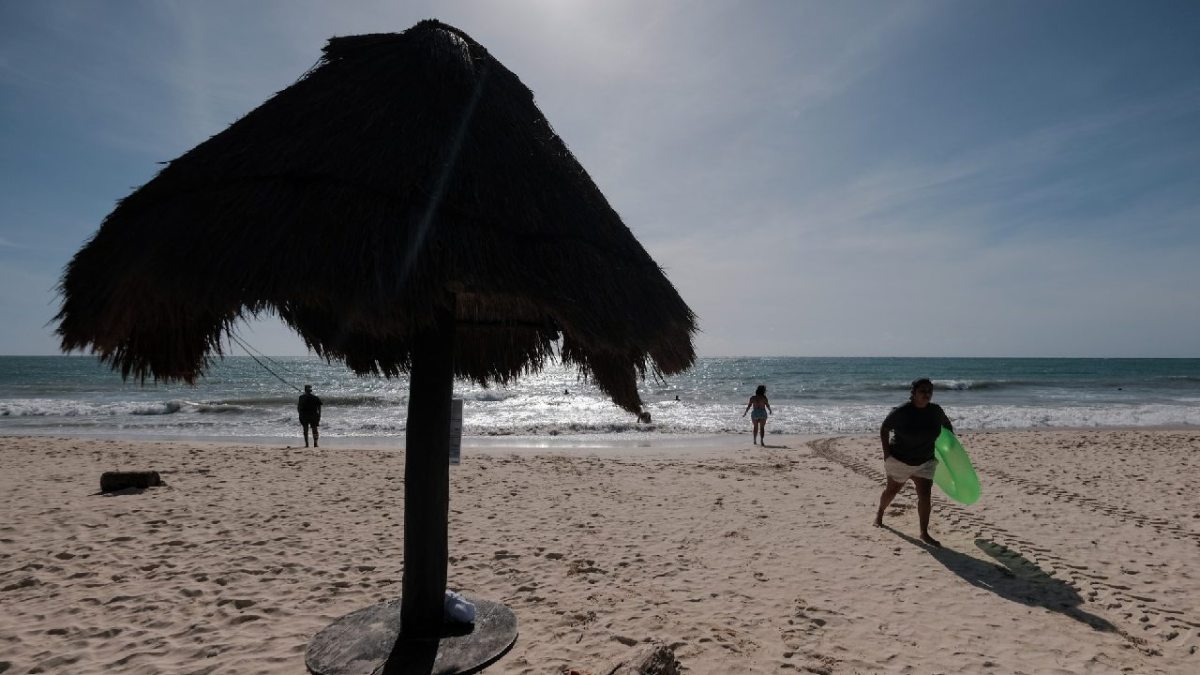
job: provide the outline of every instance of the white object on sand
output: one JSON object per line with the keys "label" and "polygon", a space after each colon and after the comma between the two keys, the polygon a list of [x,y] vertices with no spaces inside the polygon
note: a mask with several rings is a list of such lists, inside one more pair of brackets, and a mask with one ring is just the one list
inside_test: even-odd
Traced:
{"label": "white object on sand", "polygon": [[447,590],[445,594],[444,609],[446,618],[452,621],[460,623],[474,623],[476,616],[476,609],[473,603],[469,602],[460,594],[453,591]]}

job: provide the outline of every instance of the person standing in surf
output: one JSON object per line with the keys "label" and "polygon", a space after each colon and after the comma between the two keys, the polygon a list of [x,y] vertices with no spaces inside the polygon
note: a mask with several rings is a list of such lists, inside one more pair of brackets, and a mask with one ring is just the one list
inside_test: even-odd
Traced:
{"label": "person standing in surf", "polygon": [[297,409],[302,427],[305,443],[305,447],[309,447],[308,439],[310,426],[312,431],[313,447],[319,447],[318,440],[322,403],[319,397],[313,394],[311,385],[304,385],[304,393],[298,398]]}
{"label": "person standing in surf", "polygon": [[884,512],[909,478],[914,484],[918,497],[918,515],[921,540],[932,547],[941,547],[940,543],[930,535],[928,529],[931,512],[931,496],[934,473],[938,464],[934,454],[934,444],[944,426],[953,431],[952,424],[941,407],[931,402],[934,387],[929,379],[921,378],[912,382],[909,402],[893,409],[882,423],[880,430],[886,477],[886,485],[882,493],[874,525],[882,528]]}
{"label": "person standing in surf", "polygon": [[765,445],[765,427],[768,417],[768,413],[773,414],[767,398],[765,385],[759,385],[754,395],[750,397],[748,404],[742,415],[744,418],[747,412],[751,412],[752,428],[752,443],[757,444],[756,438],[761,439],[761,443]]}

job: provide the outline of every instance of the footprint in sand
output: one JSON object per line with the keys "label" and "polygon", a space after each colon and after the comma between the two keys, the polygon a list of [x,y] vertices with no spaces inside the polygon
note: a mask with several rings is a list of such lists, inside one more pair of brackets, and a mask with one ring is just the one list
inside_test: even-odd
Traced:
{"label": "footprint in sand", "polygon": [[781,630],[781,634],[787,646],[793,650],[799,649],[800,645],[794,639],[809,636],[826,628],[831,622],[836,623],[841,614],[835,611],[822,608],[812,605],[802,598],[796,598],[793,603],[793,614],[787,621],[788,627]]}

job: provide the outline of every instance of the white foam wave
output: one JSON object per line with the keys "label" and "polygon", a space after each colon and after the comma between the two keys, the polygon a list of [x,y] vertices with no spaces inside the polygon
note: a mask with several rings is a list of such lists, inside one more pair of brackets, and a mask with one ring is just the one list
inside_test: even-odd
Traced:
{"label": "white foam wave", "polygon": [[204,403],[200,404],[195,404],[194,408],[197,413],[231,414],[244,412],[248,409],[238,405],[219,403]]}
{"label": "white foam wave", "polygon": [[[743,433],[750,428],[749,419],[741,415],[744,405],[666,401],[650,403],[651,424],[639,424],[633,415],[600,398],[584,395],[543,397],[508,394],[493,399],[467,400],[464,412],[464,434],[479,437],[509,436],[618,435],[654,433],[676,435]],[[238,436],[289,436],[299,433],[294,409],[290,404],[254,407],[215,403],[196,403],[178,399],[162,401],[125,401],[102,403],[49,399],[0,400],[0,432],[88,428],[150,434],[194,434]],[[1174,400],[1170,403],[1026,405],[946,405],[946,410],[959,430],[1087,427],[1200,426],[1200,405]],[[770,433],[805,434],[875,433],[891,406],[863,404],[777,401],[767,427]],[[407,412],[403,406],[326,406],[322,432],[329,436],[394,437],[405,433]]]}
{"label": "white foam wave", "polygon": [[[171,400],[166,402],[156,403],[133,404],[129,410],[129,414],[138,415],[163,415],[177,413],[183,408],[184,402],[176,400]],[[110,414],[121,414],[118,412],[114,411]]]}
{"label": "white foam wave", "polygon": [[180,400],[154,401],[128,401],[104,403],[54,399],[14,399],[0,402],[0,417],[116,417],[128,415],[170,415],[186,410],[196,410],[198,405]]}
{"label": "white foam wave", "polygon": [[496,389],[482,389],[461,395],[465,400],[478,401],[502,401],[510,397],[509,393]]}

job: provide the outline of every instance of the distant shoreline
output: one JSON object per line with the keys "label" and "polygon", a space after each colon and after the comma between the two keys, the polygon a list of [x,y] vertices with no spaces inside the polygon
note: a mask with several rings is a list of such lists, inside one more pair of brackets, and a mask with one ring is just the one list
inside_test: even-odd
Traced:
{"label": "distant shoreline", "polygon": [[[464,449],[494,453],[511,452],[525,454],[553,453],[563,451],[601,451],[606,453],[678,452],[718,450],[743,445],[752,447],[748,431],[721,434],[699,433],[693,435],[644,432],[539,435],[465,435],[462,442]],[[299,428],[295,436],[223,436],[109,433],[27,430],[0,430],[2,438],[52,438],[108,441],[263,447],[272,449],[304,447]],[[981,429],[959,428],[959,435],[1000,435],[1017,433],[1110,432],[1179,432],[1200,431],[1200,425],[1158,425],[1151,426],[1034,427],[1003,429]],[[403,434],[390,436],[322,436],[322,448],[342,450],[401,450],[404,446]],[[767,447],[802,447],[812,440],[838,438],[856,439],[875,436],[875,432],[862,432],[797,434],[781,433],[767,435]]]}

